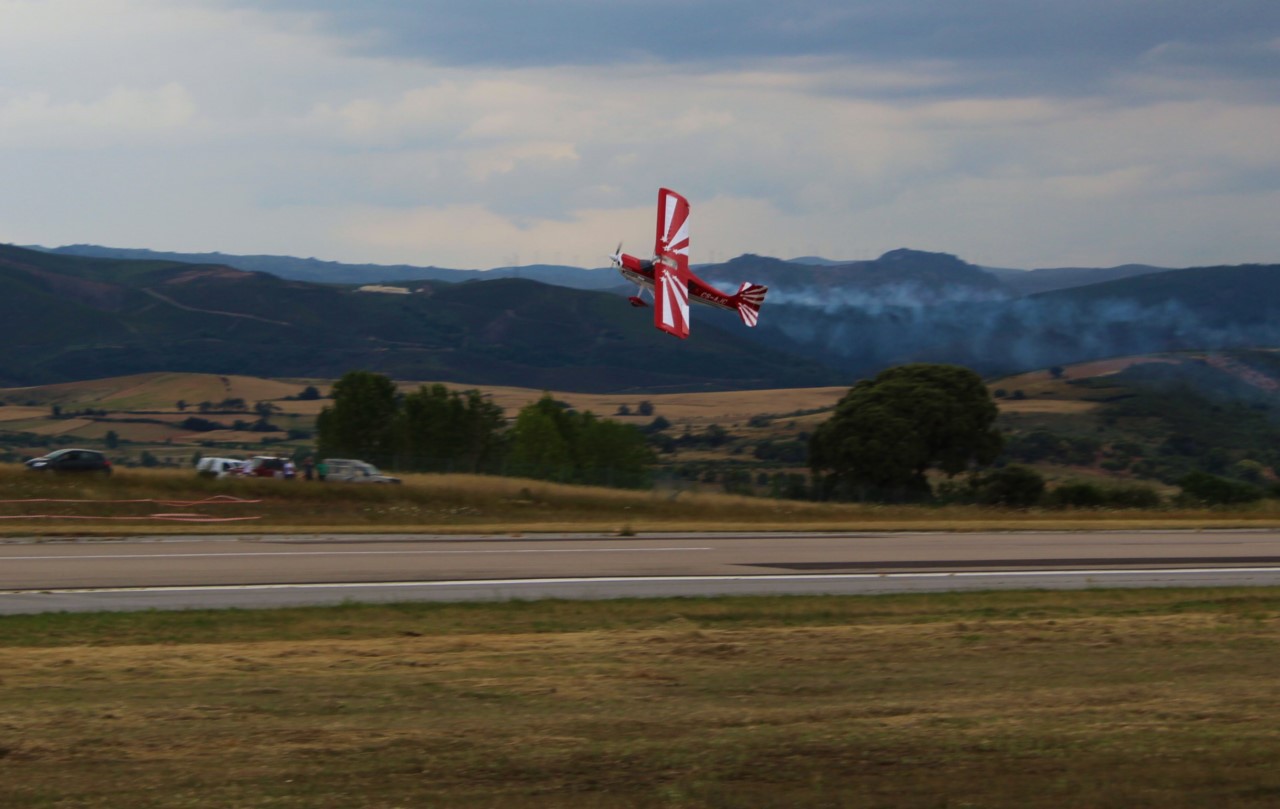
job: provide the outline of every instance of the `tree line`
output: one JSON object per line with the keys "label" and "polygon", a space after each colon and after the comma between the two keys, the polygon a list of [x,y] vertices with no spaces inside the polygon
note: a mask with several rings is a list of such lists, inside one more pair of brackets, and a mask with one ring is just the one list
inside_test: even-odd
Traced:
{"label": "tree line", "polygon": [[[754,480],[747,469],[723,473],[725,489],[748,494],[763,486],[775,497],[894,502],[973,503],[1011,507],[1092,508],[1151,508],[1164,502],[1156,491],[1142,486],[1069,483],[1049,489],[1040,473],[1026,466],[1006,465],[1011,453],[995,423],[998,412],[990,391],[976,373],[964,367],[921,363],[895,367],[853,385],[837,405],[833,414],[807,437],[809,480],[791,472]],[[402,393],[388,376],[353,370],[332,386],[332,404],[321,411],[316,424],[317,449],[322,457],[355,457],[402,471],[486,473],[577,483],[643,488],[652,484],[656,432],[577,411],[547,394],[522,408],[513,419],[477,390],[455,391],[437,383]],[[1183,490],[1179,502],[1234,504],[1280,494],[1280,483],[1270,491],[1196,471],[1176,481]],[[798,461],[804,447],[765,442],[756,451],[758,458],[785,454]],[[1035,436],[1018,442],[1016,454],[1039,457],[1050,445]],[[1093,446],[1066,447],[1082,456],[1092,452]]]}
{"label": "tree line", "polygon": [[[1155,508],[1166,502],[1153,488],[1131,484],[1064,483],[1050,489],[1041,473],[1023,465],[1000,465],[1010,458],[1034,461],[1050,457],[1081,464],[1092,462],[1101,444],[1091,439],[1062,439],[1041,431],[1007,442],[994,425],[998,410],[979,375],[964,367],[932,364],[913,364],[892,368],[854,385],[838,404],[832,417],[815,429],[808,446],[814,481],[814,496],[824,499],[969,503],[1012,507],[1083,508]],[[1252,471],[1253,479],[1231,479],[1195,467],[1167,480],[1181,489],[1171,500],[1174,505],[1240,505],[1280,495],[1280,482],[1266,486],[1261,463],[1240,461],[1232,468],[1240,478]],[[927,475],[935,469],[947,476],[934,490]],[[1141,448],[1121,443],[1114,451],[1135,455]]]}
{"label": "tree line", "polygon": [[633,487],[649,485],[648,469],[655,459],[640,429],[575,410],[547,395],[521,409],[510,426],[503,410],[476,390],[455,391],[437,383],[403,394],[388,376],[355,370],[343,376],[332,388],[333,404],[322,409],[316,424],[317,450],[322,457],[355,457],[402,471],[504,474],[567,482]]}

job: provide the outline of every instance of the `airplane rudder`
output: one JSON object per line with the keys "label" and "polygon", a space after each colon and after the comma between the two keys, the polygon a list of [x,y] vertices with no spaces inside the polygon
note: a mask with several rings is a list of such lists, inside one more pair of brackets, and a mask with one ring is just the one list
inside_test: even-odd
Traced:
{"label": "airplane rudder", "polygon": [[746,326],[755,327],[758,323],[759,311],[768,290],[766,287],[748,282],[744,282],[734,297],[737,309],[741,319]]}

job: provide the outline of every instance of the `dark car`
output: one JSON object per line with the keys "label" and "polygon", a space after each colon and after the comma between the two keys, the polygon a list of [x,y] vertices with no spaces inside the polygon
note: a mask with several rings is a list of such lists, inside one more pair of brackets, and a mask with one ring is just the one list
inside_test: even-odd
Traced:
{"label": "dark car", "polygon": [[35,471],[98,473],[104,475],[109,475],[113,472],[111,463],[102,452],[84,449],[61,449],[40,457],[26,461],[27,469]]}

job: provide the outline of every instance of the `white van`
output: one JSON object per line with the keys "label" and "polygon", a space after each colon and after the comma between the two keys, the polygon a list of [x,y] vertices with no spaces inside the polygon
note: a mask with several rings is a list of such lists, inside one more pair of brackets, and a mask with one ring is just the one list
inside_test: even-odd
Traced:
{"label": "white van", "polygon": [[215,457],[202,457],[196,465],[196,473],[201,477],[222,478],[236,474],[245,462],[238,459]]}

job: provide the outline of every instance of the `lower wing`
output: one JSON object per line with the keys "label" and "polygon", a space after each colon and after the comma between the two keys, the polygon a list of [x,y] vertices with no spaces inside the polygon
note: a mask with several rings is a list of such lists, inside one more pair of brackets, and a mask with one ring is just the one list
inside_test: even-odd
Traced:
{"label": "lower wing", "polygon": [[683,339],[689,337],[689,293],[687,271],[681,272],[679,267],[673,267],[659,260],[654,266],[654,302],[655,328]]}

